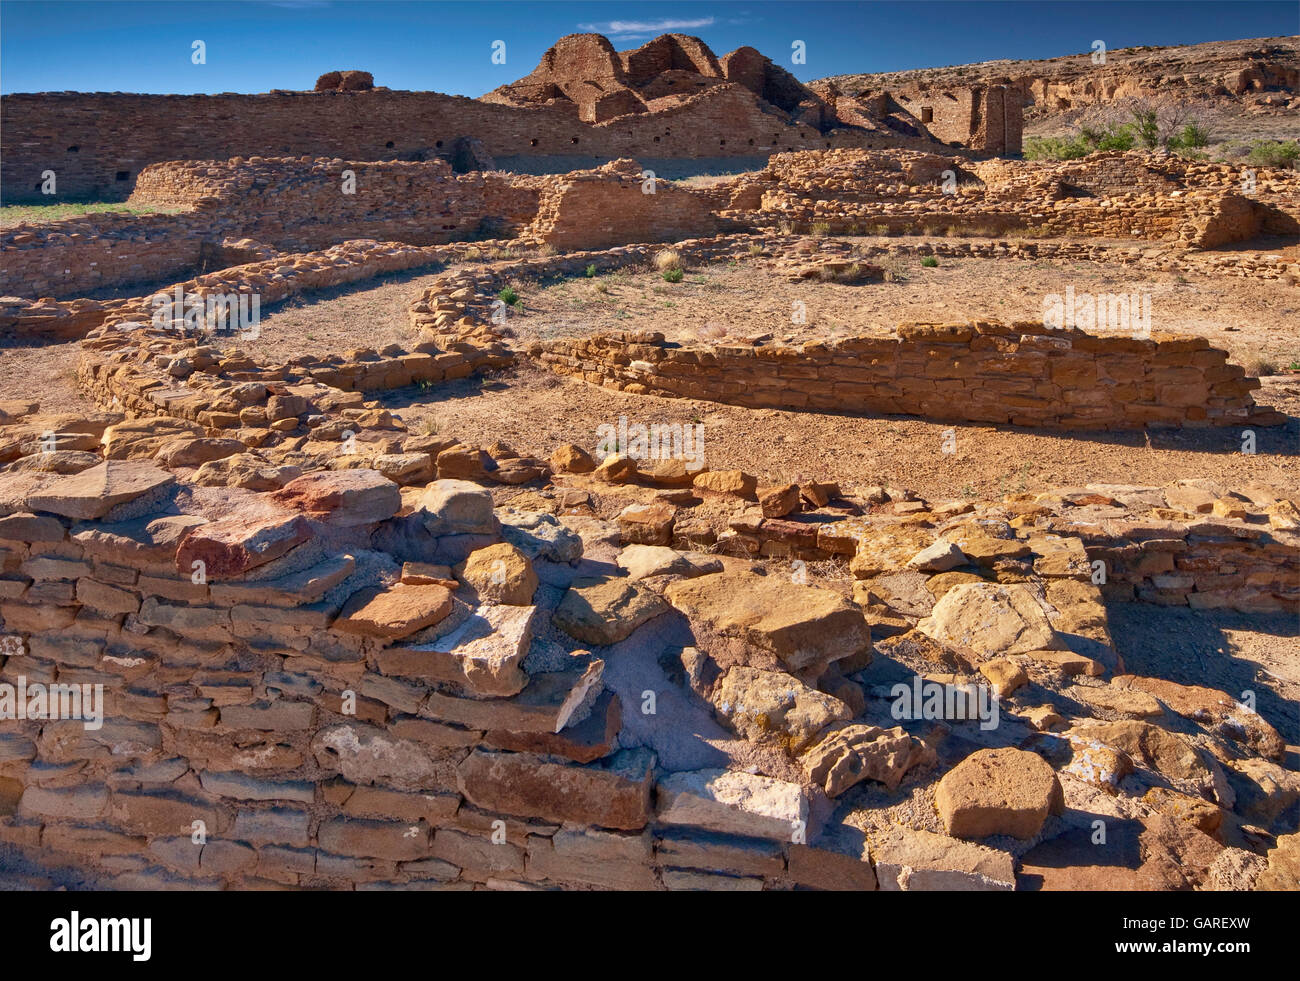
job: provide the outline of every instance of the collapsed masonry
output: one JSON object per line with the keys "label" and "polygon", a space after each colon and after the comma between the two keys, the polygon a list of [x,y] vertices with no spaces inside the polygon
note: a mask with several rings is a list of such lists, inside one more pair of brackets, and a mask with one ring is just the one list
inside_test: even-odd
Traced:
{"label": "collapsed masonry", "polygon": [[[91,298],[88,293],[137,285],[203,291],[211,277],[267,284],[273,294],[348,281],[433,260],[441,243],[512,237],[517,244],[600,250],[620,243],[666,241],[747,229],[903,236],[1070,237],[1096,242],[1022,241],[972,245],[941,240],[925,246],[938,254],[1126,255],[1145,268],[1194,269],[1277,280],[1300,272],[1283,254],[1196,255],[1191,253],[1263,235],[1289,235],[1300,229],[1300,178],[1289,172],[1259,170],[1253,192],[1243,193],[1244,169],[1142,153],[1109,153],[1063,164],[992,161],[973,165],[958,158],[898,151],[824,151],[776,155],[765,169],[697,190],[645,177],[638,163],[623,159],[593,170],[539,178],[493,173],[454,174],[445,162],[372,164],[338,159],[244,159],[170,162],[146,168],[132,201],[137,206],[181,209],[175,214],[85,216],[46,224],[21,224],[0,232],[0,336],[77,337],[131,300]],[[1138,252],[1099,240],[1160,243],[1163,249]]]}
{"label": "collapsed masonry", "polygon": [[146,166],[175,158],[176,133],[183,133],[188,154],[198,158],[306,156],[368,161],[426,161],[438,158],[472,170],[495,170],[495,159],[582,158],[597,164],[621,157],[684,159],[749,156],[811,148],[898,147],[937,150],[946,144],[979,154],[1019,154],[1022,111],[1018,92],[997,86],[953,87],[923,107],[881,95],[862,100],[841,94],[832,83],[806,86],[750,47],[718,59],[699,38],[666,34],[633,51],[619,53],[599,34],[562,37],[529,76],[475,100],[433,92],[405,92],[376,87],[367,71],[330,72],[320,77],[313,91],[181,96],[110,93],[43,93],[6,95],[0,101],[9,138],[2,176],[7,200],[43,200],[47,172],[56,173],[58,196],[124,200]]}
{"label": "collapsed masonry", "polygon": [[[154,325],[148,298],[25,300],[5,307],[22,336],[85,336],[77,381],[103,412],[48,417],[31,404],[0,404],[0,685],[104,685],[104,725],[31,717],[0,728],[0,840],[54,875],[65,863],[105,886],[752,889],[765,888],[1270,888],[1293,879],[1300,780],[1281,763],[1292,733],[1285,705],[1265,697],[1253,712],[1224,692],[1131,673],[1110,634],[1106,604],[1117,601],[1293,615],[1300,607],[1300,510],[1287,491],[1186,480],[1161,488],[1098,485],[993,501],[925,501],[901,488],[842,488],[832,477],[770,486],[744,472],[592,454],[593,447],[483,447],[408,429],[375,393],[493,370],[524,357],[492,320],[492,300],[507,281],[647,265],[659,247],[604,241],[786,213],[785,175],[848,192],[850,184],[777,160],[756,203],[739,186],[655,194],[684,225],[653,226],[632,165],[518,185],[458,179],[442,164],[383,165],[377,183],[432,177],[429,203],[497,194],[524,222],[515,257],[488,260],[468,242],[353,241],[293,254],[256,240],[223,240],[216,261],[245,260],[182,282],[182,292],[284,296],[401,268],[455,263],[409,303],[410,342],[269,364],[181,323]],[[880,350],[750,348],[745,368],[797,369],[745,380],[762,397],[769,381],[827,370],[870,374],[888,360],[901,398],[959,349],[984,371],[1051,382],[1053,392],[998,390],[1008,412],[1031,421],[1124,422],[1178,389],[1169,420],[1186,426],[1258,418],[1247,378],[1199,341],[1171,338],[1135,343],[979,323],[861,341]],[[237,200],[282,241],[324,245],[315,217],[344,162],[255,161],[159,167],[154,193],[210,197],[193,220],[218,221]],[[741,351],[678,351],[647,335],[595,340],[569,368],[602,385],[710,384],[710,366]],[[674,244],[684,262],[808,263],[800,238],[731,232]],[[48,226],[5,239],[33,280],[84,240]],[[905,198],[941,160],[886,156],[877,208]],[[1122,870],[1098,866],[1087,837],[1102,814],[1140,859]],[[1001,695],[972,712],[900,710],[899,684],[960,708],[972,684]],[[1086,374],[1115,382],[1102,414],[1088,416]],[[117,281],[141,282],[124,222]],[[808,577],[820,563],[848,569],[851,591]],[[349,222],[395,222],[366,199]],[[1286,270],[1263,262],[1245,271],[1266,280]],[[1292,186],[1280,179],[1266,200],[1289,202]]]}
{"label": "collapsed masonry", "polygon": [[[54,874],[64,863],[104,887],[292,885],[310,887],[753,889],[1093,888],[1283,887],[1297,838],[1282,836],[1268,857],[1245,848],[1242,828],[1294,829],[1300,779],[1280,765],[1285,741],[1267,720],[1221,692],[1128,673],[1108,632],[1105,601],[1117,598],[1259,611],[1300,609],[1300,510],[1262,486],[1231,490],[1192,480],[1162,489],[1097,485],[992,502],[927,502],[897,488],[842,489],[831,480],[767,488],[740,471],[685,471],[678,460],[649,468],[568,445],[542,461],[413,433],[364,405],[334,406],[282,391],[244,423],[270,422],[260,482],[250,482],[247,446],[171,418],[40,417],[27,405],[4,404],[4,435],[25,452],[0,480],[0,612],[5,630],[0,685],[103,685],[102,728],[75,719],[7,721],[0,737],[0,838]],[[976,682],[999,692],[1001,717],[898,713],[899,682],[955,694]],[[1099,813],[1135,840],[1136,868],[1095,867],[1086,841]],[[854,575],[853,602],[808,580],[797,561],[841,557]],[[593,511],[596,499],[627,504],[610,520]],[[338,419],[361,433],[353,447],[340,447]],[[1095,585],[1094,562],[1110,568],[1106,586]],[[39,445],[55,426],[60,449]]]}

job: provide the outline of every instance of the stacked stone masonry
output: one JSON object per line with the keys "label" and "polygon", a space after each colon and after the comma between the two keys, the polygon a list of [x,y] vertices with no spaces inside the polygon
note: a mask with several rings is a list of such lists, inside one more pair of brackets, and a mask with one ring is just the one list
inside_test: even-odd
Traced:
{"label": "stacked stone masonry", "polygon": [[541,358],[559,373],[634,394],[703,399],[755,408],[803,409],[868,414],[910,414],[941,421],[962,421],[1083,429],[1136,429],[1145,427],[1276,425],[1285,420],[1278,412],[1257,408],[1249,394],[1260,385],[1203,338],[1155,335],[1150,339],[1097,335],[1027,323],[1007,325],[985,322],[970,324],[900,326],[896,337],[861,337],[807,343],[801,346],[735,344],[687,347],[665,343],[662,333],[622,332],[546,342]]}

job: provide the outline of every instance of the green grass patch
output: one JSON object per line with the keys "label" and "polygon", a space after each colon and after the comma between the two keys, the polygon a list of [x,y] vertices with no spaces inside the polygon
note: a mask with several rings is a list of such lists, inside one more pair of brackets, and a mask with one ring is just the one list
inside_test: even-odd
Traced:
{"label": "green grass patch", "polygon": [[128,206],[125,202],[64,202],[49,204],[13,204],[0,206],[0,227],[9,227],[24,222],[43,223],[87,215],[113,212],[134,215],[159,214],[174,214],[186,210],[181,208],[139,207]]}

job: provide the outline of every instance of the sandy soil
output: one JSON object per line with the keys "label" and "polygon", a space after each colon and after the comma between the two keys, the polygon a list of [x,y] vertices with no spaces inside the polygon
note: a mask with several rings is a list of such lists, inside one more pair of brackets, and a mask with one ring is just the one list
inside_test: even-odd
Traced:
{"label": "sandy soil", "polygon": [[[670,340],[684,343],[768,335],[790,341],[861,334],[887,334],[904,322],[957,322],[983,319],[1042,320],[1045,297],[1073,287],[1076,294],[1151,294],[1151,330],[1201,334],[1228,351],[1235,362],[1252,366],[1264,359],[1282,368],[1300,359],[1300,287],[1199,274],[1147,273],[1118,264],[1000,259],[939,259],[938,267],[927,268],[910,258],[873,259],[901,281],[848,285],[810,281],[794,283],[772,272],[770,259],[689,269],[682,283],[670,284],[654,271],[616,273],[549,284],[519,283],[523,304],[509,324],[521,339],[546,339],[612,330],[641,329],[662,331]],[[808,322],[802,326],[791,324],[792,303],[804,303]],[[888,240],[848,239],[858,248]]]}
{"label": "sandy soil", "polygon": [[[702,423],[705,460],[714,469],[741,468],[773,480],[819,475],[852,484],[891,483],[937,498],[972,497],[1098,482],[1159,484],[1186,477],[1208,477],[1234,484],[1255,481],[1300,490],[1300,420],[1293,418],[1286,426],[1258,430],[1257,454],[1242,455],[1236,430],[1186,430],[1144,433],[1049,432],[971,424],[941,424],[908,417],[868,418],[821,413],[747,409],[694,400],[634,396],[560,378],[526,364],[485,383],[472,378],[424,392],[412,388],[384,394],[383,401],[412,426],[428,426],[461,439],[487,444],[499,438],[521,452],[546,453],[564,441],[594,448],[600,424],[617,424],[620,415],[645,424]],[[957,453],[940,453],[945,430],[955,430]],[[1300,410],[1300,381],[1295,381],[1292,405]]]}

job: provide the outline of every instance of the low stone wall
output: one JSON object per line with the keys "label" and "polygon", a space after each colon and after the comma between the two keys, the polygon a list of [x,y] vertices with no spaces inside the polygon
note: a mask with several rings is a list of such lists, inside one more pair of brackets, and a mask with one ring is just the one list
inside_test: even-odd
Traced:
{"label": "low stone wall", "polygon": [[924,416],[928,419],[1084,429],[1129,429],[1150,426],[1279,425],[1285,418],[1273,411],[1257,409],[1249,393],[1260,385],[1203,338],[1156,335],[1150,340],[1100,336],[1024,323],[1009,325],[982,322],[970,325],[903,325],[895,337],[861,337],[793,346],[744,344],[686,347],[666,343],[660,333],[624,332],[546,342],[539,357],[558,373],[631,393],[703,399],[742,406]]}
{"label": "low stone wall", "polygon": [[[324,159],[236,158],[229,161],[172,161],[147,167],[130,202],[134,207],[184,208],[180,214],[101,214],[38,224],[22,224],[0,232],[0,295],[63,298],[109,288],[156,283],[187,271],[205,271],[251,260],[223,253],[223,243],[244,239],[288,253],[320,251],[352,239],[373,239],[418,246],[516,235],[536,218],[541,190],[549,179],[496,173],[454,175],[444,161],[371,163]],[[351,194],[344,192],[344,172],[355,175]]]}
{"label": "low stone wall", "polygon": [[30,298],[71,296],[129,283],[155,282],[198,266],[205,241],[221,241],[221,237],[199,226],[190,215],[134,215],[111,213],[79,217],[41,225],[21,225],[0,232],[0,294]]}
{"label": "low stone wall", "polygon": [[1082,160],[1062,163],[1002,160],[976,162],[907,150],[869,151],[840,149],[776,155],[762,172],[719,184],[710,193],[728,198],[723,214],[747,214],[750,220],[805,230],[814,226],[836,233],[969,234],[991,236],[1011,234],[1158,241],[1183,249],[1207,249],[1261,235],[1293,235],[1300,231],[1300,180],[1290,171],[1183,160],[1175,156],[1138,152],[1095,153]]}
{"label": "low stone wall", "polygon": [[160,294],[173,298],[179,288],[183,297],[257,295],[263,307],[295,295],[455,259],[467,252],[470,246],[411,246],[400,243],[359,240],[341,243],[319,252],[281,255],[268,248],[238,248],[243,243],[224,243],[223,253],[233,257],[244,251],[271,253],[268,257],[159,287],[148,295],[108,300],[73,299],[64,301],[9,298],[0,301],[0,337],[41,341],[75,339],[106,323],[151,322],[155,310],[150,298]]}
{"label": "low stone wall", "polygon": [[534,219],[544,179],[493,172],[456,175],[444,160],[375,162],[337,159],[239,157],[228,160],[183,160],[154,164],[142,171],[130,201],[139,204],[183,205],[203,211],[206,221],[235,224],[234,233],[294,251],[317,249],[351,238],[372,238],[418,245],[430,245],[480,236],[486,223],[493,228],[493,237],[506,237]]}
{"label": "low stone wall", "polygon": [[[104,685],[102,728],[76,722],[10,722],[0,737],[0,841],[38,849],[47,866],[69,863],[119,889],[177,884],[243,887],[272,883],[336,889],[381,884],[428,887],[781,888],[803,886],[875,888],[876,877],[860,835],[857,851],[804,846],[792,829],[808,819],[808,798],[799,784],[724,770],[666,774],[648,749],[620,750],[621,700],[601,682],[605,662],[581,649],[565,654],[559,665],[520,670],[542,616],[533,604],[467,607],[438,582],[396,570],[403,553],[450,564],[502,537],[488,493],[457,482],[430,485],[429,506],[402,507],[397,489],[371,470],[324,475],[321,483],[272,495],[243,494],[212,510],[178,489],[173,475],[147,461],[111,461],[83,475],[15,486],[8,481],[0,524],[0,612],[5,628],[1,680],[14,684]],[[770,814],[717,802],[705,788],[720,777],[736,786],[724,793],[765,793]],[[371,542],[386,531],[406,544],[393,552],[375,551]]]}
{"label": "low stone wall", "polygon": [[641,178],[642,167],[633,160],[619,160],[597,170],[571,173],[542,194],[536,220],[530,230],[531,236],[562,250],[607,248],[630,242],[672,241],[716,233],[726,224],[734,224],[714,216],[707,198],[679,188],[668,182]]}

